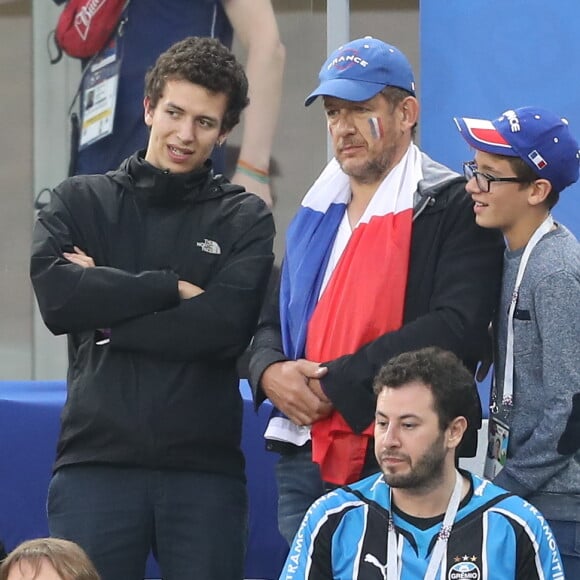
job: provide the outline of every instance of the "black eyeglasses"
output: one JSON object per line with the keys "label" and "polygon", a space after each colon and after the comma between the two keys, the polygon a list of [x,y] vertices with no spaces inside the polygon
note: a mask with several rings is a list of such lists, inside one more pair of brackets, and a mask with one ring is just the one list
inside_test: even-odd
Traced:
{"label": "black eyeglasses", "polygon": [[507,182],[524,183],[528,181],[517,177],[497,177],[477,171],[477,164],[473,161],[463,162],[463,172],[465,177],[468,181],[475,177],[477,185],[480,191],[486,193],[490,191],[491,182]]}

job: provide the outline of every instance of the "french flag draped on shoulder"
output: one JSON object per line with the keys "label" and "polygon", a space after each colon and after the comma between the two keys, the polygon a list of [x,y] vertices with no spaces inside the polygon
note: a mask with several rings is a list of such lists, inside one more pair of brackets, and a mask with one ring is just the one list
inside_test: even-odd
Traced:
{"label": "french flag draped on shoulder", "polygon": [[[288,229],[280,295],[280,311],[284,352],[291,360],[303,357],[315,361],[327,361],[353,352],[385,333],[401,328],[409,261],[414,195],[422,175],[419,150],[412,144],[399,164],[391,170],[374,195],[336,263],[329,266],[329,259],[351,195],[350,181],[333,158],[307,193],[297,214]],[[337,411],[312,426],[313,460],[320,464],[324,480],[338,485],[357,480],[363,467],[368,440],[372,435],[372,423],[362,435],[354,433]],[[304,428],[293,426],[295,432],[304,436]],[[295,440],[296,445],[305,443]]]}
{"label": "french flag draped on shoulder", "polygon": [[300,208],[287,230],[286,243],[286,251],[283,264],[280,297],[280,309],[283,345],[286,356],[293,359],[304,357],[305,353],[307,326],[318,300],[330,255],[339,226],[351,197],[350,187],[347,176],[341,170],[337,161],[332,159],[304,197]]}

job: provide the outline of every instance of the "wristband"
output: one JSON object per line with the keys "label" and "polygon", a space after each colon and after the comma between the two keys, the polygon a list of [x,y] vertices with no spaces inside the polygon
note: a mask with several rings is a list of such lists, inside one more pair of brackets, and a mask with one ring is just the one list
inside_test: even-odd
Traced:
{"label": "wristband", "polygon": [[265,170],[262,170],[246,162],[239,158],[237,165],[236,170],[244,174],[261,183],[265,184],[269,184],[270,179],[269,176],[269,172]]}

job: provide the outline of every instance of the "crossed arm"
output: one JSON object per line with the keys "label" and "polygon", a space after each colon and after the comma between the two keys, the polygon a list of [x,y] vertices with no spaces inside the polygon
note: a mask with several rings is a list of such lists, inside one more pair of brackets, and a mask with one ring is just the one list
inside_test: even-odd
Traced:
{"label": "crossed arm", "polygon": [[[251,338],[273,260],[272,245],[274,226],[271,214],[257,198],[248,195],[236,214],[236,222],[230,225],[235,242],[219,266],[212,270],[207,286],[203,288],[184,279],[169,268],[129,271],[121,265],[128,261],[138,268],[141,258],[132,256],[133,250],[110,249],[102,232],[83,216],[86,232],[80,230],[72,216],[56,195],[50,208],[40,214],[35,227],[31,266],[31,277],[43,319],[53,334],[93,332],[97,329],[111,328],[111,349],[136,351],[166,358],[186,360],[203,356],[219,360],[239,356]],[[117,258],[112,264],[109,255],[113,250]],[[124,243],[129,245],[134,242],[129,238]],[[179,265],[179,255],[173,260]],[[84,207],[82,200],[74,201]]]}
{"label": "crossed arm", "polygon": [[[93,268],[95,265],[93,258],[89,256],[77,246],[73,246],[75,252],[63,252],[63,256],[70,262],[84,268]],[[184,280],[178,280],[178,289],[179,295],[182,300],[193,298],[205,292],[202,288]]]}

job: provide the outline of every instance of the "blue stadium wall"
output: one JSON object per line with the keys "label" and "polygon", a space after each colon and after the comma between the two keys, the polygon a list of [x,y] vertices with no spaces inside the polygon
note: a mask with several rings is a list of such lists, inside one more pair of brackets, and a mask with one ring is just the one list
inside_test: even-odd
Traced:
{"label": "blue stadium wall", "polygon": [[[420,0],[420,17],[421,84],[419,94],[422,108],[421,123],[421,146],[430,156],[461,172],[461,162],[471,158],[472,154],[456,129],[453,120],[454,116],[494,118],[507,109],[527,105],[536,105],[548,108],[569,120],[572,133],[580,140],[580,0]],[[580,187],[578,183],[564,191],[554,211],[555,217],[571,229],[580,239]]]}

